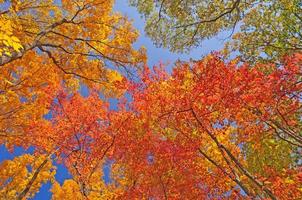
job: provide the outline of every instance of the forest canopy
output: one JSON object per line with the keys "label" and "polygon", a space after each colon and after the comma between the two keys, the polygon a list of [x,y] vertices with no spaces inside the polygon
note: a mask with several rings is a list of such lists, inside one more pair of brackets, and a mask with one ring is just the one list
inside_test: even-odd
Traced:
{"label": "forest canopy", "polygon": [[[132,19],[116,11],[114,5],[120,1],[106,0],[34,0],[30,1],[16,0],[0,0],[0,148],[11,153],[0,154],[0,199],[38,199],[36,195],[41,194],[45,185],[50,185],[49,194],[40,198],[76,200],[113,199],[246,199],[300,200],[302,195],[302,51],[302,3],[298,0],[289,1],[283,0],[237,0],[227,1],[207,0],[203,1],[183,0],[129,0],[129,5],[134,6],[145,19],[145,31],[155,44],[177,52],[187,52],[186,56],[190,59],[190,50],[202,46],[204,41],[221,33],[228,38],[220,50],[201,57],[197,60],[175,62],[171,71],[162,63],[148,67],[148,60],[154,56],[144,46],[137,48],[136,42],[141,34],[134,28]],[[69,176],[61,181],[62,171],[57,169],[62,166]],[[22,153],[16,153],[21,147]]]}

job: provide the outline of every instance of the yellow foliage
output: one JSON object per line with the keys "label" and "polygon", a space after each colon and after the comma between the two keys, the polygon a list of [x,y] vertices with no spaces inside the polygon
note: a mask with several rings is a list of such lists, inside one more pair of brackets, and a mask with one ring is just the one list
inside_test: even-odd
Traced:
{"label": "yellow foliage", "polygon": [[65,180],[62,186],[60,186],[60,184],[56,182],[53,185],[52,189],[51,190],[53,194],[52,197],[53,200],[59,199],[58,200],[64,199],[68,200],[69,199],[79,200],[83,199],[81,194],[79,185],[73,180],[72,180],[68,179],[70,180]]}
{"label": "yellow foliage", "polygon": [[33,121],[41,119],[49,110],[52,101],[63,87],[71,92],[77,92],[81,84],[87,85],[88,87],[104,91],[105,95],[116,96],[122,95],[123,91],[119,89],[117,83],[123,79],[118,72],[108,69],[107,65],[125,68],[139,67],[145,62],[146,58],[144,49],[137,50],[132,47],[138,36],[138,32],[132,27],[132,23],[124,16],[113,11],[113,0],[100,0],[90,1],[86,0],[74,1],[62,1],[60,5],[52,0],[18,1],[20,0],[10,1],[9,8],[0,15],[0,127],[1,133],[0,144],[6,143],[7,146],[30,144],[31,137],[19,137],[25,134],[23,129]]}
{"label": "yellow foliage", "polygon": [[0,16],[0,56],[4,55],[9,56],[11,56],[11,50],[18,52],[23,48],[21,44],[19,39],[15,36],[13,34],[13,25],[12,21],[2,16]]}
{"label": "yellow foliage", "polygon": [[108,79],[109,82],[112,83],[117,81],[121,81],[123,78],[121,74],[114,70],[106,70],[108,71],[106,75]]}
{"label": "yellow foliage", "polygon": [[84,184],[80,182],[78,182],[73,179],[71,179],[65,180],[62,186],[61,187],[59,183],[55,182],[52,187],[51,192],[53,193],[52,198],[54,200],[78,200],[87,199],[91,200],[106,199],[113,199],[119,194],[116,189],[116,192],[111,185],[106,185],[103,180],[102,178],[102,174],[99,170],[98,172],[93,173],[88,182]]}
{"label": "yellow foliage", "polygon": [[[7,160],[3,161],[0,165],[0,199],[16,199],[17,197],[25,188],[29,186],[29,181],[33,178],[34,174],[39,167],[47,158],[44,156],[37,156],[37,157],[28,154],[24,154],[24,155],[17,157],[12,160]],[[30,187],[29,191],[25,197],[25,198],[29,198],[34,196],[39,190],[42,184],[48,181],[53,181],[55,173],[55,169],[49,160],[42,168],[39,172],[33,183]]]}

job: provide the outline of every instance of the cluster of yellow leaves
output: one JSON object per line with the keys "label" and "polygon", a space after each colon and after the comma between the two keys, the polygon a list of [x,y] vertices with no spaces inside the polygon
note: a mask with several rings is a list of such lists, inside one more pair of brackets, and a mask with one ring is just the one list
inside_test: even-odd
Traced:
{"label": "cluster of yellow leaves", "polygon": [[120,84],[123,79],[123,76],[118,72],[115,70],[107,69],[106,72],[105,77],[106,75],[107,80],[103,85],[101,89],[103,93],[107,96],[121,96],[124,92],[124,90],[119,87],[119,82]]}
{"label": "cluster of yellow leaves", "polygon": [[8,19],[4,16],[1,15],[0,18],[0,56],[4,55],[9,56],[11,56],[11,52],[12,50],[18,52],[23,48],[21,44],[19,39],[13,34],[13,22],[9,19]]}
{"label": "cluster of yellow leaves", "polygon": [[116,199],[114,198],[118,196],[118,190],[113,190],[112,186],[108,185],[107,186],[104,182],[102,173],[100,171],[93,173],[88,184],[83,185],[82,183],[78,182],[73,179],[69,179],[65,180],[62,186],[57,182],[54,183],[52,188],[51,190],[53,194],[52,197],[53,200],[59,200],[63,199],[72,200],[78,200],[87,199],[91,200],[106,199]]}
{"label": "cluster of yellow leaves", "polygon": [[[36,177],[33,177],[36,171],[42,164],[47,158],[44,156],[35,156],[27,154],[21,155],[23,156],[16,157],[12,160],[7,160],[3,161],[0,165],[0,199],[16,199],[22,192],[25,188],[30,187],[28,192],[24,198],[29,198],[34,196],[36,192],[38,192],[42,184],[48,181],[52,181],[56,171],[49,160],[42,168]],[[30,182],[34,178],[36,179],[31,185]]]}

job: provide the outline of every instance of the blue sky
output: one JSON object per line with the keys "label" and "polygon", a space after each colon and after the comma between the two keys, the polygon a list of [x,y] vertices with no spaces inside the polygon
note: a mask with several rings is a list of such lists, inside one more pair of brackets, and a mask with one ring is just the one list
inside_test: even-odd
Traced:
{"label": "blue sky", "polygon": [[[171,68],[174,62],[178,60],[178,59],[186,61],[190,60],[190,58],[194,59],[198,59],[212,51],[218,50],[221,48],[224,41],[220,39],[215,38],[204,42],[202,47],[196,48],[187,54],[180,54],[171,52],[167,49],[161,48],[156,48],[153,44],[151,40],[147,38],[144,32],[144,20],[140,16],[136,9],[127,5],[127,0],[116,0],[116,4],[114,9],[126,15],[133,20],[133,24],[140,31],[140,36],[137,42],[133,45],[137,48],[143,46],[147,49],[148,61],[148,65],[151,67],[158,64],[159,62],[166,63],[170,63],[169,66]],[[34,150],[31,148],[25,152],[22,148],[16,148],[15,152],[12,154],[7,151],[4,146],[0,146],[0,161],[8,159],[12,159],[13,157],[18,156],[24,153],[30,153]],[[33,199],[38,200],[43,200],[51,198],[51,194],[49,190],[52,184],[48,183],[43,185],[40,191]],[[56,165],[58,169],[57,170],[56,178],[58,182],[62,184],[66,178],[70,178],[71,176],[63,165]],[[82,93],[86,93],[87,91],[81,89]],[[108,173],[108,168],[103,169]],[[219,38],[223,38],[222,36]]]}

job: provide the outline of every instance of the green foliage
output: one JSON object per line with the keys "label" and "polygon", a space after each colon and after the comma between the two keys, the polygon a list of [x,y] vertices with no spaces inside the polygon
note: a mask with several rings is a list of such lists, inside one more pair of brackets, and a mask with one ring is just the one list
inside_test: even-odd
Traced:
{"label": "green foliage", "polygon": [[[257,59],[266,59],[275,60],[286,53],[290,53],[302,50],[302,6],[300,0],[276,0],[272,1],[264,0],[257,1],[253,0],[242,1],[238,0],[227,1],[213,0],[198,1],[194,0],[176,0],[172,1],[164,0],[149,1],[141,0],[129,0],[131,5],[137,7],[139,12],[145,17],[147,22],[145,29],[149,37],[153,40],[156,45],[166,47],[175,52],[180,52],[187,51],[195,47],[200,46],[203,41],[213,37],[221,32],[226,31],[234,37],[225,44],[224,52],[227,56],[231,52],[238,51],[244,60],[254,61]],[[239,32],[234,29],[240,25]]]}
{"label": "green foliage", "polygon": [[268,176],[267,171],[268,168],[272,168],[280,173],[284,168],[288,168],[292,164],[294,160],[291,155],[293,147],[289,143],[284,141],[271,138],[266,138],[257,143],[249,143],[245,144],[244,148],[246,156],[247,168],[252,173],[267,177]]}
{"label": "green foliage", "polygon": [[240,32],[235,34],[232,39],[235,39],[226,46],[231,45],[231,50],[239,50],[242,57],[246,60],[250,60],[254,62],[260,59],[268,59],[277,60],[278,57],[298,51],[302,51],[302,6],[300,0],[294,0],[290,1],[286,0],[277,0],[273,1],[263,1],[252,8],[245,16],[242,22],[242,26],[240,28]]}
{"label": "green foliage", "polygon": [[214,36],[222,30],[231,29],[241,18],[242,14],[241,10],[245,10],[249,7],[248,4],[239,4],[239,1],[223,1],[213,0],[199,1],[191,0],[187,1],[177,0],[172,1],[160,0],[154,1],[130,0],[130,4],[137,7],[139,12],[145,16],[147,22],[145,30],[150,38],[154,41],[156,45],[170,48],[171,50],[176,52],[188,50],[192,47],[198,46],[202,40],[204,40]]}

